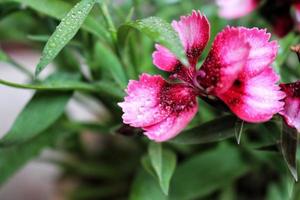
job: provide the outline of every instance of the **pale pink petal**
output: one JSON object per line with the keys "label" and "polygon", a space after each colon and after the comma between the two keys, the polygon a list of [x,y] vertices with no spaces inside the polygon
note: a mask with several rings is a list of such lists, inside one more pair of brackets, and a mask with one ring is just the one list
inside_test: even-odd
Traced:
{"label": "pale pink petal", "polygon": [[277,41],[269,41],[271,34],[266,32],[266,30],[255,28],[250,29],[248,28],[242,27],[238,27],[238,28],[243,35],[247,43],[248,42],[249,43],[251,48],[249,54],[246,65],[243,70],[243,72],[240,76],[250,77],[255,76],[255,75],[260,73],[274,61],[276,57],[278,49],[278,46]]}
{"label": "pale pink petal", "polygon": [[206,45],[209,40],[210,34],[210,26],[208,21],[206,17],[199,12],[201,11],[193,11],[191,15],[187,16],[182,16],[179,21],[173,21],[172,24],[173,28],[178,32],[180,39],[183,45],[190,63],[193,66],[197,64],[198,59]]}
{"label": "pale pink petal", "polygon": [[166,141],[174,137],[180,133],[187,125],[193,118],[197,112],[198,106],[197,108],[197,104],[190,109],[179,113],[174,113],[170,115],[163,121],[158,124],[151,126],[142,128],[147,132],[143,133],[148,136],[148,138],[156,141],[157,142],[161,142]]}
{"label": "pale pink petal", "polygon": [[153,60],[153,64],[159,68],[159,69],[170,72],[174,71],[175,69],[180,63],[177,59],[175,55],[172,53],[166,48],[158,44],[155,45],[156,49],[156,50],[152,55]]}
{"label": "pale pink petal", "polygon": [[281,91],[279,86],[275,84],[279,79],[278,75],[274,71],[270,66],[262,72],[256,76],[250,79],[244,80],[236,80],[230,89],[226,92],[220,95],[219,96],[238,117],[248,122],[263,122],[267,121],[272,118],[273,115],[281,111],[283,108],[284,103],[281,101],[286,95]]}
{"label": "pale pink petal", "polygon": [[239,18],[248,14],[254,10],[258,5],[258,0],[216,0],[216,2],[219,8],[219,15],[224,18],[229,19],[234,19]]}
{"label": "pale pink petal", "polygon": [[157,76],[151,76],[146,74],[142,74],[139,81],[130,80],[126,91],[128,96],[124,97],[125,101],[118,104],[122,109],[124,113],[122,117],[124,123],[129,124],[134,127],[150,126],[159,122],[166,118],[170,113],[168,110],[164,110],[159,106],[160,102],[160,95],[162,87],[166,84],[165,80],[161,76],[155,75]]}
{"label": "pale pink petal", "polygon": [[214,94],[222,93],[228,90],[239,75],[243,69],[246,64],[250,49],[250,46],[239,29],[232,27],[227,27],[217,35],[214,41],[210,52],[203,65],[200,70],[200,76],[198,80],[203,87],[208,91]]}
{"label": "pale pink petal", "polygon": [[299,131],[300,131],[300,81],[297,82],[288,84],[282,84],[280,85],[282,89],[286,94],[286,98],[284,100],[285,103],[284,108],[280,113],[281,114],[288,125],[295,128]]}

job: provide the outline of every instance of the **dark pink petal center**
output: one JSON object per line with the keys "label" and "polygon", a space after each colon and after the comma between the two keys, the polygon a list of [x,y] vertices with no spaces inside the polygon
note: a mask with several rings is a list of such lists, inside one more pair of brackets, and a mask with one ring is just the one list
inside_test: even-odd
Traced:
{"label": "dark pink petal center", "polygon": [[162,89],[160,95],[160,102],[164,109],[165,109],[178,114],[183,111],[188,111],[188,110],[196,105],[196,96],[192,89],[185,86],[186,85],[180,84],[172,84],[166,83]]}

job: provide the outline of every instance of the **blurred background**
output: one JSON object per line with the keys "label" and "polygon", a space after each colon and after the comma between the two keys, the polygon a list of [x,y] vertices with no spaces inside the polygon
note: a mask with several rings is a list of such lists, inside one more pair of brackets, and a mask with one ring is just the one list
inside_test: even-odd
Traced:
{"label": "blurred background", "polygon": [[[299,63],[296,55],[288,50],[290,46],[296,44],[300,41],[298,31],[299,23],[293,1],[285,1],[274,0],[259,1],[258,6],[244,16],[232,19],[220,16],[218,12],[223,1],[195,0],[113,0],[107,1],[108,9],[116,27],[124,23],[126,18],[138,19],[150,16],[157,16],[169,21],[178,20],[180,16],[188,14],[194,9],[199,10],[206,15],[211,25],[211,38],[209,46],[218,32],[228,25],[265,28],[272,33],[272,39],[278,40],[280,45],[279,54],[274,66],[281,77],[281,81],[286,82],[294,81],[300,78]],[[230,180],[226,186],[214,189],[213,187],[208,186],[202,196],[187,199],[259,199],[282,200],[291,194],[291,186],[294,182],[277,151],[275,147],[280,133],[276,124],[270,122],[247,131],[247,136],[243,136],[242,144],[238,146],[233,138],[223,142],[210,144],[201,144],[197,146],[183,146],[169,145],[169,148],[177,152],[179,162],[183,162],[188,155],[193,155],[215,149],[224,148],[228,145],[233,148],[228,153],[242,152],[243,158],[247,164],[247,169],[237,172],[242,174]],[[10,57],[9,62],[0,60],[0,79],[18,83],[28,83],[40,58],[42,50],[48,37],[54,30],[59,21],[53,17],[49,17],[47,13],[40,12],[24,3],[13,1],[0,1],[0,48]],[[73,174],[65,180],[61,180],[65,175],[65,171],[55,163],[44,161],[64,157],[64,153],[47,149],[42,152],[40,156],[27,164],[3,185],[0,189],[0,200],[52,200],[65,199],[64,192],[78,183],[78,177],[74,178]],[[42,74],[41,78],[45,78],[58,68],[63,67],[74,70],[74,65],[80,65],[84,73],[84,68],[93,68],[104,63],[98,60],[103,59],[87,33],[83,31],[78,33],[72,42]],[[0,138],[7,133],[20,112],[33,95],[34,91],[0,85]],[[69,102],[67,108],[67,114],[74,121],[104,123],[115,115],[102,103],[89,95],[75,93],[76,98]],[[153,67],[151,55],[154,48],[153,41],[135,31],[129,39],[130,46],[129,50],[135,57],[128,56],[129,64],[139,69],[137,74],[142,72],[155,73],[163,73]],[[81,137],[86,152],[93,152],[116,145],[114,139],[101,138],[99,143],[99,137],[86,131]],[[145,141],[132,146],[128,151],[136,148],[140,151],[127,153],[127,146],[132,143],[124,139],[126,144],[121,144],[122,148],[112,155],[117,159],[123,159],[121,152],[132,157],[137,156],[132,162],[135,167],[140,165],[140,156],[145,152],[145,148],[140,148]],[[191,125],[208,121],[221,114],[202,101],[202,106],[197,118]],[[127,187],[133,185],[133,173],[131,170],[125,177],[121,178],[126,186],[119,189],[117,185],[111,187],[117,190],[124,196],[128,195]],[[99,27],[106,23],[99,7],[92,10],[92,15],[98,16]],[[300,199],[299,194],[300,189],[297,183],[294,187],[294,199]],[[73,0],[54,0],[72,5],[79,1]],[[84,181],[98,186],[98,180],[91,180],[85,177]],[[119,197],[96,198],[91,199],[127,199]],[[76,45],[84,43],[84,50],[78,50]],[[208,52],[208,47],[200,58],[202,62]],[[206,170],[211,171],[210,167],[218,168],[223,166],[209,166]],[[248,150],[255,147],[260,153]],[[104,140],[111,145],[102,145]]]}

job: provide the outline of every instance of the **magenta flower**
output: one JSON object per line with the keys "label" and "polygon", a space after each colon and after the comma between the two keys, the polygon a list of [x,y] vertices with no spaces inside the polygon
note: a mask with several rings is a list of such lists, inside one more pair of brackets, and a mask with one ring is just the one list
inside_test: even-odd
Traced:
{"label": "magenta flower", "polygon": [[300,129],[300,81],[298,81],[294,83],[284,84],[280,84],[281,87],[284,92],[285,92],[286,96],[284,100],[285,103],[284,108],[280,113],[283,117],[286,123],[290,126],[297,129],[299,133]]}
{"label": "magenta flower", "polygon": [[198,60],[210,37],[210,26],[208,20],[200,12],[193,11],[192,15],[181,17],[180,21],[173,21],[172,26],[177,32],[185,50],[190,66],[185,66],[166,48],[157,43],[156,50],[153,54],[153,63],[160,69],[170,73],[170,80],[166,81],[160,76],[141,75],[139,81],[130,81],[126,93],[125,101],[119,104],[123,111],[123,122],[132,126],[142,128],[150,139],[160,142],[175,137],[192,119],[196,113],[198,106],[196,97],[209,98],[217,102],[221,100],[240,118],[249,122],[263,122],[269,120],[275,114],[282,110],[283,104],[280,100],[285,96],[276,83],[279,78],[269,65],[274,61],[278,46],[275,41],[269,43],[270,35],[264,30],[254,29],[227,27],[217,35],[208,56],[199,71],[197,67]]}

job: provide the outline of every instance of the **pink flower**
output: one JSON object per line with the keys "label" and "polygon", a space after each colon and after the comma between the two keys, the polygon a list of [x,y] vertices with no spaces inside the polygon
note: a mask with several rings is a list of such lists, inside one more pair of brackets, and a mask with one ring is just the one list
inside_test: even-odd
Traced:
{"label": "pink flower", "polygon": [[278,46],[275,41],[269,42],[270,36],[265,30],[260,30],[256,28],[250,29],[241,27],[235,28],[227,27],[220,33],[216,37],[209,54],[200,70],[202,75],[199,78],[200,85],[205,88],[208,94],[216,96],[225,102],[230,109],[240,118],[248,122],[263,122],[269,120],[275,114],[281,110],[283,106],[283,102],[279,101],[285,96],[276,83],[280,79],[270,66],[276,57]]}
{"label": "pink flower", "polygon": [[122,116],[123,122],[129,124],[134,127],[141,127],[149,138],[158,142],[165,141],[177,135],[188,123],[195,115],[198,107],[196,99],[196,95],[191,88],[187,87],[181,83],[173,83],[173,84],[166,82],[160,75],[153,76],[142,74],[139,81],[135,81],[131,80],[126,91],[128,95],[125,98],[125,102],[117,104],[123,108],[124,115]]}
{"label": "pink flower", "polygon": [[258,5],[258,0],[216,0],[216,2],[219,8],[219,15],[224,18],[229,19],[234,19],[239,18],[248,14],[252,12]]}
{"label": "pink flower", "polygon": [[123,122],[132,126],[142,128],[150,139],[160,142],[165,141],[174,137],[190,122],[196,113],[198,108],[196,97],[207,98],[211,98],[215,101],[223,100],[235,114],[242,119],[249,122],[263,122],[269,120],[273,115],[282,110],[283,104],[280,100],[285,96],[276,83],[279,78],[270,66],[274,60],[276,55],[278,46],[276,42],[269,42],[270,36],[265,30],[260,30],[256,28],[250,29],[240,27],[236,28],[228,27],[218,34],[216,37],[209,54],[200,70],[197,70],[197,66],[198,60],[210,37],[210,26],[208,20],[200,12],[193,11],[192,15],[181,17],[180,21],[173,21],[172,26],[177,32],[185,50],[189,62],[189,66],[185,66],[166,48],[160,45],[156,44],[156,50],[153,54],[153,63],[160,69],[170,73],[170,81],[166,81],[160,76],[152,76],[145,74],[141,75],[139,81],[130,81],[126,90],[127,94],[125,101],[119,104],[123,111]]}
{"label": "pink flower", "polygon": [[283,117],[285,121],[288,125],[297,129],[299,133],[300,129],[300,81],[298,81],[294,83],[284,84],[280,84],[281,87],[284,92],[285,92],[286,96],[284,100],[285,103],[284,108],[280,113]]}

